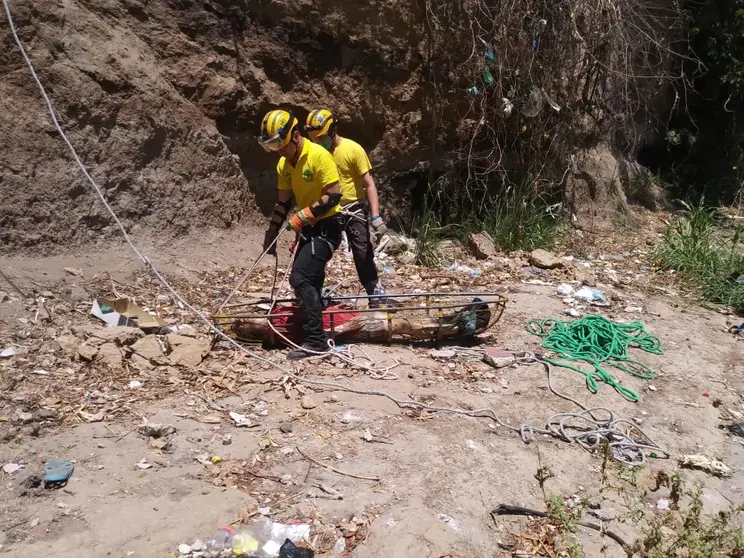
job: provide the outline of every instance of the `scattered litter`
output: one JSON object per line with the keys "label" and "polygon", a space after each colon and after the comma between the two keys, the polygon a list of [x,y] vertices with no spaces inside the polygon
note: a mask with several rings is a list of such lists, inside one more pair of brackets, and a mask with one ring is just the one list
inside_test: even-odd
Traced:
{"label": "scattered litter", "polygon": [[360,421],[362,420],[362,414],[355,410],[349,410],[344,413],[341,422],[344,423],[348,423]]}
{"label": "scattered litter", "polygon": [[298,547],[288,538],[279,549],[279,558],[314,558],[314,550],[307,548],[302,548]]}
{"label": "scattered litter", "polygon": [[573,295],[575,299],[581,300],[585,302],[605,302],[605,295],[601,291],[596,289],[592,289],[588,287],[582,287]]}
{"label": "scattered litter", "polygon": [[729,477],[732,473],[731,469],[720,460],[700,454],[683,455],[679,461],[682,467],[702,470],[712,475],[722,477]]}
{"label": "scattered litter", "polygon": [[564,283],[558,286],[556,291],[558,295],[563,296],[568,296],[573,295],[575,291],[572,285]]}
{"label": "scattered litter", "polygon": [[12,346],[0,351],[0,358],[9,358],[16,355],[16,351]]}
{"label": "scattered litter", "polygon": [[67,460],[49,460],[44,465],[44,473],[43,480],[46,488],[59,486],[65,484],[69,479],[71,477],[74,470],[74,462]]}
{"label": "scattered litter", "polygon": [[653,385],[649,384],[648,387],[649,391],[656,392],[657,390],[657,388]]}
{"label": "scattered litter", "polygon": [[133,381],[130,381],[127,387],[130,389],[136,389],[142,386],[143,385],[141,381],[135,380],[131,380]]}
{"label": "scattered litter", "polygon": [[138,469],[145,470],[150,468],[154,465],[148,462],[146,458],[142,458],[140,461],[135,464]]}
{"label": "scattered litter", "polygon": [[12,474],[22,469],[23,467],[24,466],[16,463],[9,463],[3,466],[3,471],[7,474]]}
{"label": "scattered litter", "polygon": [[64,271],[71,275],[76,276],[80,276],[82,278],[83,274],[82,270],[70,267],[63,267]]}
{"label": "scattered litter", "polygon": [[232,411],[229,414],[230,418],[234,421],[235,425],[239,427],[249,427],[252,425],[252,421],[246,416]]}
{"label": "scattered litter", "polygon": [[744,323],[740,324],[742,325],[737,326],[733,326],[729,331],[735,335],[737,335],[744,336]]}
{"label": "scattered litter", "polygon": [[159,329],[165,325],[163,321],[140,308],[129,298],[124,297],[113,300],[104,299],[94,300],[90,314],[104,321],[109,327],[120,326],[125,326],[138,327],[142,329]]}
{"label": "scattered litter", "polygon": [[395,268],[391,265],[384,265],[382,269],[382,270],[384,274],[388,274],[390,275],[395,274]]}
{"label": "scattered litter", "polygon": [[576,318],[580,318],[583,314],[576,308],[570,307],[572,308],[567,308],[564,310],[564,314],[568,315],[568,316]]}
{"label": "scattered litter", "polygon": [[641,313],[643,312],[643,308],[638,306],[628,306],[624,309],[626,313]]}
{"label": "scattered litter", "polygon": [[740,423],[733,423],[735,424],[728,425],[724,427],[734,436],[744,438],[744,426]]}
{"label": "scattered litter", "polygon": [[657,509],[664,511],[668,511],[670,508],[670,503],[668,499],[661,499],[657,501]]}
{"label": "scattered litter", "polygon": [[187,544],[181,544],[178,546],[178,550],[179,554],[183,555],[187,555],[191,553],[192,551],[192,547]]}
{"label": "scattered litter", "polygon": [[41,375],[46,376],[50,374],[51,373],[47,371],[42,369],[38,369],[40,370],[35,370],[30,373],[37,375]]}
{"label": "scattered litter", "polygon": [[445,523],[456,532],[460,532],[460,528],[458,523],[455,519],[450,516],[446,514],[438,514],[437,516],[439,520]]}
{"label": "scattered litter", "polygon": [[222,438],[222,445],[230,445],[232,442],[232,435],[230,434],[224,434]]}
{"label": "scattered litter", "polygon": [[219,464],[223,462],[223,460],[220,456],[216,455],[211,458],[211,463],[217,465],[215,464]]}
{"label": "scattered litter", "polygon": [[345,538],[341,537],[341,538],[337,539],[336,543],[335,543],[332,551],[334,555],[339,556],[343,555],[346,549],[346,542]]}
{"label": "scattered litter", "polygon": [[471,268],[471,267],[454,262],[445,268],[446,271],[452,271],[470,274],[472,276],[477,276],[481,274],[482,270],[478,268]]}

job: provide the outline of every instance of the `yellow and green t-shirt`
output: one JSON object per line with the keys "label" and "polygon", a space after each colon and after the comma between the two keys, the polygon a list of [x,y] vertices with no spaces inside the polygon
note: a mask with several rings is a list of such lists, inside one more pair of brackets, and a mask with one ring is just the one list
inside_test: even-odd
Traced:
{"label": "yellow and green t-shirt", "polygon": [[340,138],[339,145],[333,150],[333,157],[337,165],[340,177],[340,189],[342,196],[341,204],[345,204],[360,200],[365,199],[366,195],[363,183],[363,175],[367,173],[371,170],[371,165],[368,157],[363,147],[356,142],[346,138]]}
{"label": "yellow and green t-shirt", "polygon": [[[325,187],[339,181],[339,174],[333,156],[324,148],[305,139],[297,165],[293,167],[284,157],[280,158],[277,167],[279,190],[292,190],[297,205],[299,209],[311,206],[319,200]],[[337,214],[340,210],[340,205],[336,205],[318,218],[318,220]]]}

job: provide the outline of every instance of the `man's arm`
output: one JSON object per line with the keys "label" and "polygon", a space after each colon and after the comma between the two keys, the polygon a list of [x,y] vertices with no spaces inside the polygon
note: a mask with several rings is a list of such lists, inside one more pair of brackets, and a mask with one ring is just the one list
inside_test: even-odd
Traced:
{"label": "man's arm", "polygon": [[274,207],[274,211],[269,222],[269,226],[264,239],[263,249],[267,254],[276,255],[276,246],[275,241],[282,225],[286,219],[287,215],[292,203],[292,190],[277,188],[277,201]]}
{"label": "man's arm", "polygon": [[286,219],[289,210],[291,206],[292,192],[291,190],[277,189],[277,201],[274,208],[274,211],[270,220],[269,229],[279,230]]}
{"label": "man's arm", "polygon": [[380,208],[378,191],[373,178],[370,172],[367,172],[362,175],[363,184],[369,203],[372,217],[380,215]]}
{"label": "man's arm", "polygon": [[290,228],[297,231],[301,229],[303,226],[316,223],[319,217],[339,204],[342,197],[339,182],[335,182],[325,186],[322,191],[321,198],[310,206],[300,210],[290,218],[288,224]]}
{"label": "man's arm", "polygon": [[362,177],[365,190],[370,207],[371,219],[371,223],[378,241],[387,230],[387,228],[380,214],[379,194],[374,180],[369,172],[366,172]]}

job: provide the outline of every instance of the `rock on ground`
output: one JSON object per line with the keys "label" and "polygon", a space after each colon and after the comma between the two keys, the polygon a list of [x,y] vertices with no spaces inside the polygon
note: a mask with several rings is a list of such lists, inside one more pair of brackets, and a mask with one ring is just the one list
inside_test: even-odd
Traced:
{"label": "rock on ground", "polygon": [[154,334],[146,336],[139,340],[131,346],[131,351],[143,359],[158,364],[163,360],[163,352],[160,344]]}
{"label": "rock on ground", "polygon": [[93,361],[98,353],[98,347],[91,345],[87,343],[83,343],[83,344],[79,346],[77,351],[80,358],[85,361]]}
{"label": "rock on ground", "polygon": [[171,352],[168,356],[170,363],[174,365],[188,367],[194,367],[198,366],[210,351],[210,343],[205,340],[201,340],[175,334],[170,334],[166,336],[166,343]]}
{"label": "rock on ground", "polygon": [[471,253],[479,260],[484,260],[497,255],[497,251],[493,239],[486,231],[483,231],[478,233],[472,233],[468,235],[468,247]]}
{"label": "rock on ground", "polygon": [[543,249],[537,249],[530,253],[529,262],[536,267],[543,269],[554,269],[565,266],[562,260],[550,252]]}
{"label": "rock on ground", "polygon": [[122,365],[123,355],[121,350],[115,343],[105,343],[100,346],[96,357],[96,361],[113,368],[119,367]]}

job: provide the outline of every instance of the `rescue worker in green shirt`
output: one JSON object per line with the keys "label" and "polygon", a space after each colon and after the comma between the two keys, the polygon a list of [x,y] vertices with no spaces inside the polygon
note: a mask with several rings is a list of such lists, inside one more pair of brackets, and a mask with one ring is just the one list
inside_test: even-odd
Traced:
{"label": "rescue worker in green shirt", "polygon": [[310,112],[307,118],[305,128],[309,137],[312,141],[328,150],[332,154],[338,168],[340,180],[341,204],[344,211],[343,222],[359,279],[370,298],[369,307],[379,307],[384,301],[385,290],[379,278],[374,259],[374,248],[370,238],[368,220],[371,216],[371,224],[378,238],[388,229],[380,215],[379,193],[371,174],[371,164],[363,147],[353,140],[340,136],[333,114],[327,109],[321,108]]}
{"label": "rescue worker in green shirt", "polygon": [[289,280],[297,298],[303,315],[304,341],[300,349],[290,351],[286,357],[291,360],[297,360],[329,351],[328,337],[323,328],[322,317],[321,291],[325,278],[326,265],[341,242],[342,225],[339,217],[341,196],[338,170],[332,156],[328,151],[301,136],[297,119],[286,110],[272,110],[262,120],[258,141],[265,150],[280,156],[277,166],[278,181],[277,200],[264,241],[264,252],[276,254],[275,240],[291,209],[293,195],[299,210],[288,219],[288,227],[299,234],[295,258]]}

